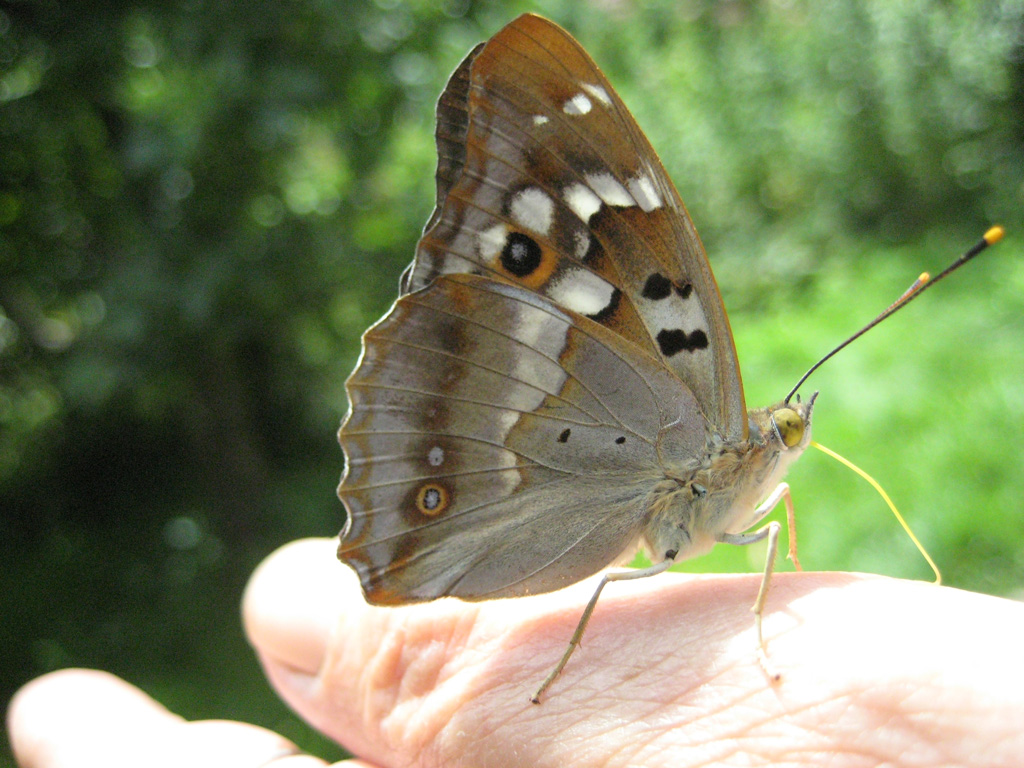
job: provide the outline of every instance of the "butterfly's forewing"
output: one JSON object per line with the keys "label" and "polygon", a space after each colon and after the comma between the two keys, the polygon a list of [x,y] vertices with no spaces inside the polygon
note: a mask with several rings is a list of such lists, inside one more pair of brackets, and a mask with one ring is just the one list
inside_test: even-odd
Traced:
{"label": "butterfly's forewing", "polygon": [[659,440],[680,456],[697,457],[706,442],[705,424],[693,397],[658,360],[606,328],[517,286],[470,275],[441,277],[424,290],[402,297],[382,321],[365,334],[362,362],[347,384],[352,408],[340,435],[348,462],[340,493],[350,515],[339,554],[358,571],[369,601],[385,604],[432,599],[446,594],[475,599],[543,592],[573,583],[608,565],[637,542],[645,519],[645,497],[662,473],[658,460]]}
{"label": "butterfly's forewing", "polygon": [[438,104],[438,202],[402,287],[407,292],[424,287],[441,273],[470,272],[512,280],[596,321],[664,361],[692,391],[708,420],[726,440],[746,438],[747,420],[735,350],[721,298],[693,224],[654,151],[605,77],[578,43],[563,30],[538,16],[524,15],[508,25],[483,46],[478,46],[456,70]]}

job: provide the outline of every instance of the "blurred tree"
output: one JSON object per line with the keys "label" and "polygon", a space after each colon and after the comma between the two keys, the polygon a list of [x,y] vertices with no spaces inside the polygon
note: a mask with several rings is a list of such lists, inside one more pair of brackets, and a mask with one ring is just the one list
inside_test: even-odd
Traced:
{"label": "blurred tree", "polygon": [[[522,10],[539,10],[574,30],[605,69],[658,147],[723,274],[730,274],[733,315],[807,295],[823,271],[843,275],[841,260],[885,271],[896,239],[922,243],[902,256],[916,264],[922,249],[968,241],[992,219],[1019,225],[1024,183],[1022,0],[951,4],[709,0],[620,3],[505,5],[452,0],[443,3],[183,0],[172,2],[19,0],[0,5],[0,537],[0,614],[12,640],[0,668],[0,695],[42,671],[69,664],[104,666],[139,683],[188,715],[250,718],[308,740],[263,687],[237,627],[237,601],[248,572],[272,547],[296,536],[335,534],[344,515],[332,492],[342,467],[333,433],[345,408],[343,382],[358,353],[358,335],[385,308],[433,202],[432,102],[463,53]],[[987,563],[1024,564],[1019,536],[960,542]],[[1020,317],[1019,268],[993,302],[995,319]],[[1009,397],[1000,412],[1020,437],[1021,404]],[[1008,463],[984,471],[1009,478]],[[1018,571],[992,589],[1019,584]]]}

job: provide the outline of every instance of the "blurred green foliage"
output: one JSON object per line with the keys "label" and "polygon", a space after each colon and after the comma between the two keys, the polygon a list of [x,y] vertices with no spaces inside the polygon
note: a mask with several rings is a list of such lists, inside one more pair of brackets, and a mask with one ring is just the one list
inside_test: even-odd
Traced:
{"label": "blurred green foliage", "polygon": [[[1009,226],[1007,242],[829,364],[809,385],[821,389],[815,436],[862,464],[887,486],[954,585],[1002,594],[1019,593],[1024,568],[1021,451],[1024,446],[1024,270],[1019,259],[1024,195],[1024,2],[865,2],[650,0],[642,3],[312,2],[14,0],[0,8],[0,607],[5,636],[0,697],[39,673],[71,664],[101,667],[126,677],[188,717],[236,717],[279,729],[313,751],[333,755],[271,695],[241,634],[236,608],[246,576],[272,548],[300,535],[334,536],[344,519],[334,491],[343,463],[333,435],[346,407],[343,383],[357,356],[359,333],[386,309],[434,200],[432,103],[465,51],[523,10],[540,11],[573,30],[600,63],[660,152],[703,236],[732,318],[751,406],[777,400],[811,361],[898,295],[923,268],[936,271],[996,220]],[[927,570],[875,495],[859,479],[821,456],[807,456],[792,473],[805,565],[927,578]],[[697,568],[758,568],[760,554],[720,547]]]}

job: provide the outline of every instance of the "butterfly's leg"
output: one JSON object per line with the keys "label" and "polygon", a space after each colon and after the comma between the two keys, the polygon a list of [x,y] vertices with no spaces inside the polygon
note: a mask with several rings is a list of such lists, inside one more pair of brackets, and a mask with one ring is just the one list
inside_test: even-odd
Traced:
{"label": "butterfly's leg", "polygon": [[[762,622],[763,610],[775,564],[780,526],[774,521],[756,531],[743,534],[723,534],[719,540],[724,543],[739,545],[747,545],[768,538],[768,549],[765,566],[759,591],[753,607],[758,647],[759,660],[766,674],[773,680],[778,680],[780,676],[768,662],[762,630]],[[787,512],[787,523],[789,538],[789,556],[798,570],[802,570],[796,552],[796,541],[794,509],[788,484],[780,483],[764,502],[755,511],[755,522],[770,513],[781,500],[785,503]]]}
{"label": "butterfly's leg", "polygon": [[611,581],[630,580],[648,577],[661,573],[669,568],[673,562],[670,558],[643,569],[610,572],[603,575],[593,595],[589,601],[582,615],[563,655],[555,667],[545,679],[530,701],[539,705],[541,695],[546,691],[562,671],[576,647],[580,645],[583,634],[597,603],[599,597],[605,586]]}
{"label": "butterfly's leg", "polygon": [[759,590],[752,609],[755,616],[755,625],[758,647],[758,659],[763,669],[770,679],[777,681],[781,676],[768,661],[766,653],[762,629],[762,616],[777,553],[779,532],[781,527],[778,522],[773,521],[762,528],[750,533],[742,534],[724,534],[718,539],[724,543],[740,545],[747,545],[768,538],[768,548],[765,566]]}
{"label": "butterfly's leg", "polygon": [[784,488],[783,495],[783,499],[786,509],[788,547],[787,558],[793,562],[796,571],[802,571],[802,566],[799,560],[797,552],[797,538],[794,507],[788,484],[782,482],[778,488]]}
{"label": "butterfly's leg", "polygon": [[[789,545],[787,556],[793,563],[796,571],[803,571],[797,553],[797,538],[794,508],[789,485],[782,481],[767,498],[754,512],[754,516],[751,525],[756,524],[773,510],[780,501],[784,502],[786,509],[787,531]],[[745,541],[728,541],[728,543],[752,543]],[[765,533],[753,541],[763,540]],[[728,539],[719,539],[724,542]],[[750,535],[756,535],[759,531]]]}

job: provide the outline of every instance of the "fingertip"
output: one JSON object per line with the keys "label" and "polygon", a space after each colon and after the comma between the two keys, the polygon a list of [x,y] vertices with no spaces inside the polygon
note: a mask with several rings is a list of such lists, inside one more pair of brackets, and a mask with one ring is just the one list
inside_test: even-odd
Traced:
{"label": "fingertip", "polygon": [[119,727],[133,731],[148,730],[163,723],[182,722],[179,718],[138,689],[106,672],[86,669],[66,669],[44,675],[29,682],[15,694],[8,709],[7,724],[13,751],[20,765],[60,765],[62,751],[72,744],[79,748],[100,738],[109,738],[95,717],[100,712],[105,723],[117,723]]}
{"label": "fingertip", "polygon": [[274,552],[258,566],[247,586],[242,601],[243,622],[250,642],[263,658],[305,674],[313,675],[319,670],[346,599],[345,569],[335,556],[336,539],[306,539],[289,543]]}

